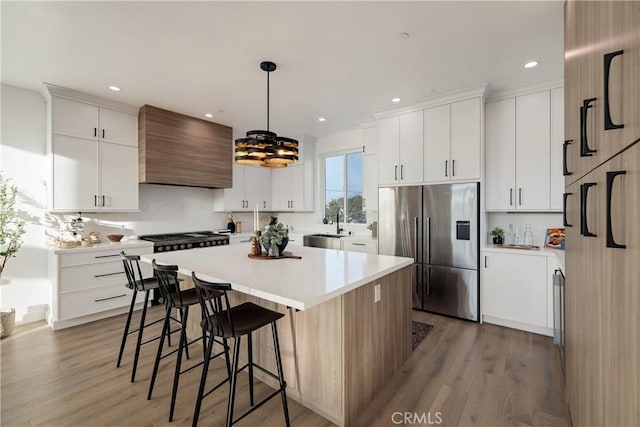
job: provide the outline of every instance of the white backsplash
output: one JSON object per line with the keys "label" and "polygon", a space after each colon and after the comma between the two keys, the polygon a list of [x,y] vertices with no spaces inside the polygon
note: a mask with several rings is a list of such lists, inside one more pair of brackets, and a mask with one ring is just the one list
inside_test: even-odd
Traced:
{"label": "white backsplash", "polygon": [[487,214],[487,235],[484,242],[492,244],[491,237],[488,233],[495,227],[499,227],[506,231],[508,228],[509,224],[513,224],[514,228],[518,225],[523,236],[526,224],[530,224],[534,238],[533,245],[543,246],[548,228],[562,227],[562,213],[505,213],[491,212]]}

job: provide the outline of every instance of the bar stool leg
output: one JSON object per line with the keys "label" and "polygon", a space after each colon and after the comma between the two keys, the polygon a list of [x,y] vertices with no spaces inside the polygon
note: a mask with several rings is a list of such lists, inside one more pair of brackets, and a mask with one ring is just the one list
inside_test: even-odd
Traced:
{"label": "bar stool leg", "polygon": [[234,338],[235,341],[234,346],[234,356],[232,368],[231,382],[228,403],[228,407],[226,425],[227,427],[231,427],[233,422],[233,415],[235,396],[237,380],[237,372],[239,359],[241,336],[239,336]]}
{"label": "bar stool leg", "polygon": [[131,302],[126,322],[121,343],[121,344],[117,361],[117,367],[120,367],[123,354],[125,346],[129,331],[133,310],[135,303],[137,291],[134,287]]}
{"label": "bar stool leg", "polygon": [[169,328],[170,314],[170,308],[167,307],[166,310],[165,320],[164,320],[162,333],[159,342],[159,344],[152,374],[148,393],[147,400],[150,400],[152,395],[153,390],[161,356],[164,343],[165,336],[167,333]]}
{"label": "bar stool leg", "polygon": [[[140,350],[142,343],[143,332],[145,325],[147,309],[149,297],[149,292],[150,291],[146,290],[144,303],[142,310],[140,323],[137,340],[135,353],[134,357],[133,368],[131,378],[132,384],[135,380],[135,377],[139,358]],[[135,292],[134,294],[133,301],[135,301]]]}
{"label": "bar stool leg", "polygon": [[231,378],[231,374],[230,355],[229,346],[227,340],[227,338],[222,338],[225,355],[225,361],[228,374],[228,378]]}
{"label": "bar stool leg", "polygon": [[[203,368],[200,382],[198,394],[196,400],[196,405],[193,418],[192,426],[195,427],[197,426],[199,415],[201,409],[201,405],[206,384],[206,380],[208,373],[208,371],[212,349],[214,342],[213,336],[211,336],[205,349]],[[204,341],[204,334],[203,339]],[[227,361],[228,364],[228,358]]]}
{"label": "bar stool leg", "polygon": [[254,406],[254,382],[253,361],[252,338],[252,334],[250,331],[247,336],[248,338],[247,347],[248,345],[248,370],[249,380],[250,402],[250,406]]}
{"label": "bar stool leg", "polygon": [[[182,357],[182,350],[189,346],[185,343],[187,342],[186,333],[186,327],[188,318],[189,308],[188,306],[180,310],[182,314],[181,317],[181,330],[177,354],[176,367],[175,367],[173,384],[171,401],[169,418],[169,422],[173,421],[173,417],[174,413],[175,405],[179,382],[181,365]],[[188,359],[188,352],[187,357]]]}
{"label": "bar stool leg", "polygon": [[274,347],[276,359],[279,380],[281,393],[282,402],[286,425],[288,427],[290,426],[290,422],[288,408],[286,393],[286,383],[284,380],[281,357],[277,332],[276,321],[271,323],[274,343]]}

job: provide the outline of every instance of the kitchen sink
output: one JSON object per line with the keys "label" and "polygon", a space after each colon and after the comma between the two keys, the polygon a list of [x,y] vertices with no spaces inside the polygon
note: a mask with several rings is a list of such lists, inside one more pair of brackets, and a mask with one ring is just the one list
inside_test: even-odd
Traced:
{"label": "kitchen sink", "polygon": [[304,246],[324,248],[327,249],[341,249],[341,245],[340,238],[347,237],[346,235],[330,234],[320,233],[322,234],[303,235],[303,244]]}

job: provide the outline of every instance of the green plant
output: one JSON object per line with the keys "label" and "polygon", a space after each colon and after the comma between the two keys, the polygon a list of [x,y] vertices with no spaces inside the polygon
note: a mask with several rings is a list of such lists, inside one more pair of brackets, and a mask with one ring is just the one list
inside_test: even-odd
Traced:
{"label": "green plant", "polygon": [[1,260],[0,267],[0,278],[10,257],[15,257],[22,244],[22,237],[26,231],[25,228],[25,221],[19,217],[18,211],[15,207],[17,193],[18,191],[16,186],[11,184],[9,180],[0,171],[0,256]]}
{"label": "green plant", "polygon": [[271,245],[280,245],[285,237],[288,237],[289,231],[293,227],[285,226],[281,223],[278,223],[277,217],[270,217],[270,222],[268,226],[266,226],[260,237],[260,242],[263,244],[267,243]]}
{"label": "green plant", "polygon": [[373,223],[369,223],[366,228],[371,231],[373,230]]}
{"label": "green plant", "polygon": [[504,230],[498,227],[495,227],[490,233],[493,237],[500,238],[504,237]]}

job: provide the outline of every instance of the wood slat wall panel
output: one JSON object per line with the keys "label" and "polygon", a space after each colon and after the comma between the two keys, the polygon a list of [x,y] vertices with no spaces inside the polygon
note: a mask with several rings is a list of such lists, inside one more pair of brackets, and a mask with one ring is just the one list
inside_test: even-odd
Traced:
{"label": "wood slat wall panel", "polygon": [[139,183],[179,185],[212,188],[230,188],[232,184],[232,128],[181,114],[146,105],[139,110]]}

